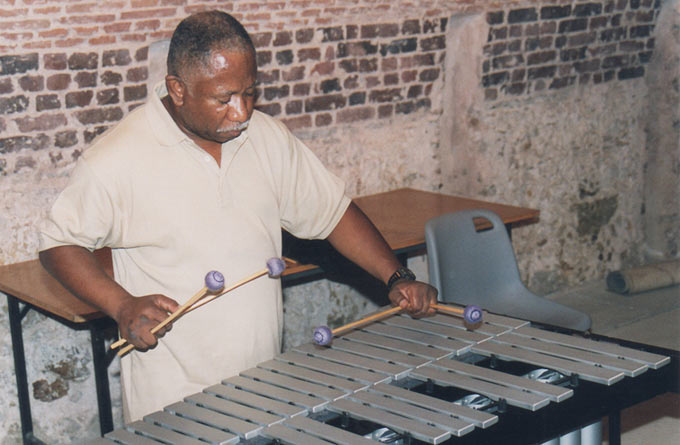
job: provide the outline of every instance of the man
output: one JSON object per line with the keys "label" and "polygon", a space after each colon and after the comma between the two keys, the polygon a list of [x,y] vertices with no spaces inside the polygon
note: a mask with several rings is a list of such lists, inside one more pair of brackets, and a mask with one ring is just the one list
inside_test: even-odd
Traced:
{"label": "man", "polygon": [[[76,295],[100,309],[117,321],[121,335],[138,349],[121,360],[124,414],[127,423],[279,353],[282,318],[281,290],[278,281],[260,278],[183,317],[173,328],[173,333],[159,340],[149,331],[202,286],[202,277],[210,270],[222,271],[228,284],[262,269],[267,259],[281,255],[281,226],[298,237],[327,239],[338,251],[390,286],[389,299],[417,317],[434,313],[430,305],[436,301],[436,290],[403,270],[375,227],[344,194],[344,184],[324,169],[316,157],[278,121],[254,110],[256,78],[255,48],[242,25],[227,13],[211,11],[190,16],[179,24],[171,40],[165,86],[158,85],[147,104],[135,110],[85,152],[75,168],[70,183],[56,201],[41,234],[40,258],[45,267]],[[91,252],[105,246],[112,247],[115,281],[105,273]]]}

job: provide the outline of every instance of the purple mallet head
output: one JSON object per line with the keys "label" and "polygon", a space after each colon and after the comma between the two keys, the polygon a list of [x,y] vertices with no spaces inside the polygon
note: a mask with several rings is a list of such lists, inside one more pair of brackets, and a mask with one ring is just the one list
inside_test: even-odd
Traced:
{"label": "purple mallet head", "polygon": [[218,271],[214,270],[207,273],[205,277],[205,285],[209,290],[214,292],[218,291],[224,287],[225,279],[222,273]]}
{"label": "purple mallet head", "polygon": [[474,305],[470,305],[465,307],[463,315],[465,320],[469,323],[474,324],[482,320],[483,314],[482,309],[478,306]]}
{"label": "purple mallet head", "polygon": [[329,345],[333,339],[333,335],[331,330],[326,326],[320,326],[315,328],[313,336],[314,343],[324,346]]}
{"label": "purple mallet head", "polygon": [[285,263],[282,259],[277,257],[274,257],[267,260],[266,264],[268,271],[269,276],[273,278],[279,277],[285,269]]}

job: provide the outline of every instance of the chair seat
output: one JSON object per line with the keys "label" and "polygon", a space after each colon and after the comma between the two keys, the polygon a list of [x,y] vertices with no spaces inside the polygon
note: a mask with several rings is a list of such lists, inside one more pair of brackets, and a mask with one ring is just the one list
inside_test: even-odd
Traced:
{"label": "chair seat", "polygon": [[498,215],[488,210],[478,209],[445,214],[426,222],[425,234],[429,265],[430,283],[438,289],[441,300],[465,305],[474,304],[491,312],[540,323],[583,331],[590,329],[592,319],[584,313],[536,295],[529,291],[521,280],[513,248],[505,226]]}
{"label": "chair seat", "polygon": [[591,318],[586,314],[569,307],[534,294],[522,285],[515,285],[494,296],[485,298],[476,297],[472,295],[465,297],[458,297],[456,301],[447,299],[446,295],[440,295],[441,301],[452,302],[464,305],[473,304],[480,306],[489,311],[497,314],[539,323],[582,331],[590,330],[591,324]]}

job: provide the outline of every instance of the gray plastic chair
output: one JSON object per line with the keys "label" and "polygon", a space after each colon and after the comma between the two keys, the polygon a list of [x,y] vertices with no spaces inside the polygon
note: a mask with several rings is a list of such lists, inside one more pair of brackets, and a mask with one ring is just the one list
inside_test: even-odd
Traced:
{"label": "gray plastic chair", "polygon": [[[425,228],[425,234],[429,266],[430,283],[439,290],[440,300],[464,305],[475,304],[489,311],[531,321],[582,331],[588,330],[591,325],[591,318],[586,314],[534,294],[527,289],[521,280],[513,248],[505,226],[499,216],[491,211],[479,209],[446,214],[428,221]],[[485,219],[492,225],[489,229],[477,231],[474,221],[477,217]]]}

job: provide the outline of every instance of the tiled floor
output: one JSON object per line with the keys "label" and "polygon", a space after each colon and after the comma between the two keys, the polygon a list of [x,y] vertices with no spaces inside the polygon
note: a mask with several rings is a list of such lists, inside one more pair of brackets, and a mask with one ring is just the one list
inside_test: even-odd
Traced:
{"label": "tiled floor", "polygon": [[[604,281],[596,281],[550,295],[546,297],[589,314],[593,320],[592,331],[599,334],[677,350],[680,350],[680,286],[669,287],[632,295],[622,295],[607,291]],[[665,444],[680,443],[680,394],[667,394],[622,411],[622,445]]]}

